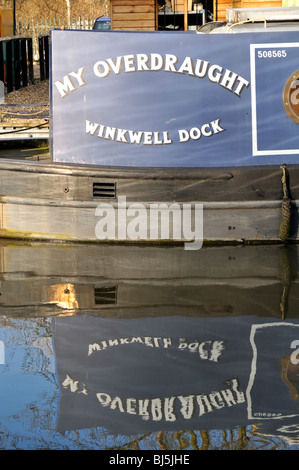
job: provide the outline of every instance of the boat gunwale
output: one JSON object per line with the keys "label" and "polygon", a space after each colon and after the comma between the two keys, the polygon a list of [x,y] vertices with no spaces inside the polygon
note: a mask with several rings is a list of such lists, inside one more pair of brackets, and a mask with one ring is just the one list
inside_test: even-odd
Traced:
{"label": "boat gunwale", "polygon": [[[69,176],[83,176],[113,178],[120,177],[126,179],[130,179],[134,178],[151,180],[156,179],[166,180],[175,179],[185,180],[192,179],[201,179],[199,180],[214,179],[229,180],[234,177],[233,173],[246,172],[251,172],[253,171],[263,173],[269,171],[276,171],[281,172],[281,164],[245,166],[215,167],[146,167],[112,166],[89,165],[76,163],[71,163],[42,161],[14,160],[2,158],[0,162],[0,170],[20,172],[26,172],[50,174],[57,174]],[[290,169],[299,169],[299,164],[291,164],[286,166]]]}

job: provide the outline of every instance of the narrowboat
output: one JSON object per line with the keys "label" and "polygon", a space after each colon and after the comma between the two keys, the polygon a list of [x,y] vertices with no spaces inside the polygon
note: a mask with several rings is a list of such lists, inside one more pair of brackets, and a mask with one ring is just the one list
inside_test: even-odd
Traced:
{"label": "narrowboat", "polygon": [[275,243],[296,242],[298,238],[299,166],[299,68],[298,64],[299,32],[299,7],[275,10],[228,10],[228,22],[207,23],[197,31],[174,31],[168,32],[51,30],[50,38],[50,162],[36,162],[4,159],[0,161],[1,213],[0,236],[6,238],[79,242],[178,243],[191,250],[199,249],[204,243]]}

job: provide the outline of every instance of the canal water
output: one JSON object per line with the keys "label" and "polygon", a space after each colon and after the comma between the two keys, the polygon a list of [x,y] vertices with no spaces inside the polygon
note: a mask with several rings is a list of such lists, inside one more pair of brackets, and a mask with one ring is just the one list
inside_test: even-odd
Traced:
{"label": "canal water", "polygon": [[118,245],[79,245],[27,243],[3,240],[0,245],[0,450],[89,450],[132,451],[143,450],[162,451],[227,450],[299,450],[299,319],[298,246],[290,245],[205,247],[197,251],[185,251],[183,247]]}

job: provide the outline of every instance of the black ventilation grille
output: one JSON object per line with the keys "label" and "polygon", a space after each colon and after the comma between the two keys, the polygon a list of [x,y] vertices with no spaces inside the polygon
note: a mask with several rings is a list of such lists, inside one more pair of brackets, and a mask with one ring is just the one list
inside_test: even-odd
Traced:
{"label": "black ventilation grille", "polygon": [[93,185],[93,197],[100,198],[116,198],[116,183],[114,182],[94,182]]}
{"label": "black ventilation grille", "polygon": [[117,289],[116,285],[111,287],[107,287],[95,288],[94,290],[95,300],[95,304],[97,305],[101,305],[116,304],[117,300]]}

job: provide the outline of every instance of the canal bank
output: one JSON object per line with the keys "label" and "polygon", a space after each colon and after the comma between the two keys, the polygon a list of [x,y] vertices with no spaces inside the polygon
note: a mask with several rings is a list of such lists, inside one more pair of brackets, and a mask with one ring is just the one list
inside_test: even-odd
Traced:
{"label": "canal bank", "polygon": [[[0,104],[0,157],[7,158],[12,158],[13,154],[9,149],[8,156],[4,151],[8,148],[4,146],[6,142],[12,142],[17,150],[22,146],[27,147],[26,141],[32,141],[35,148],[35,140],[45,141],[49,141],[49,80],[42,80],[36,79],[33,84],[26,86],[5,94],[4,98]],[[16,152],[16,158],[19,158],[19,152]]]}

